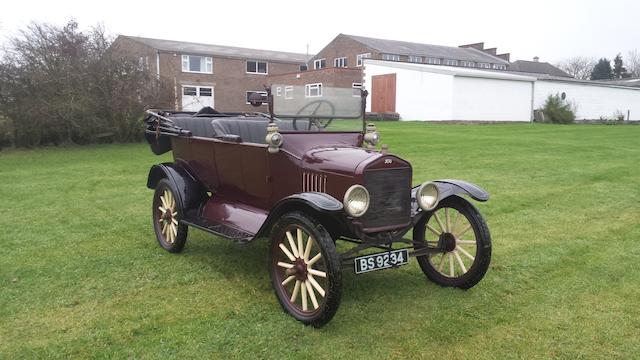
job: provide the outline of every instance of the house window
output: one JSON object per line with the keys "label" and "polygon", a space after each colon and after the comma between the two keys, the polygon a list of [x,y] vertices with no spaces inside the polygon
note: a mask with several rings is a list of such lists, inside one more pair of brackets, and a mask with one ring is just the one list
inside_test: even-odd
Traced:
{"label": "house window", "polygon": [[437,58],[432,58],[430,57],[426,59],[426,63],[428,64],[432,64],[439,65],[441,64],[441,59]]}
{"label": "house window", "polygon": [[371,58],[371,53],[362,53],[364,54],[359,54],[356,56],[356,60],[357,66],[362,66],[365,58]]}
{"label": "house window", "polygon": [[382,59],[388,61],[400,61],[400,55],[394,54],[382,54]]}
{"label": "house window", "polygon": [[324,59],[316,59],[318,60],[314,60],[314,69],[321,69],[326,67],[326,60]]}
{"label": "house window", "polygon": [[450,59],[446,59],[445,61],[445,65],[450,66],[458,66],[458,61],[456,60]]}
{"label": "house window", "polygon": [[502,64],[493,64],[493,69],[498,70],[505,70],[506,68],[506,66]]}
{"label": "house window", "polygon": [[280,97],[282,94],[282,87],[278,86],[276,89],[276,96]]}
{"label": "house window", "polygon": [[471,68],[475,67],[475,63],[471,61],[460,61],[460,66],[467,67],[471,67]]}
{"label": "house window", "polygon": [[142,57],[141,55],[138,60],[138,70],[142,71],[144,70],[148,70],[149,68],[149,60],[148,56]]}
{"label": "house window", "polygon": [[314,84],[306,84],[305,87],[305,97],[321,97],[322,95],[322,83],[316,83]]}
{"label": "house window", "polygon": [[491,67],[492,66],[488,63],[477,63],[477,67],[480,68],[490,69]]}
{"label": "house window", "polygon": [[284,91],[284,98],[287,99],[293,99],[293,86],[285,86]]}
{"label": "house window", "polygon": [[268,72],[268,67],[267,62],[259,61],[248,60],[247,62],[246,60],[246,73],[253,74],[267,74]]}
{"label": "house window", "polygon": [[210,57],[199,56],[189,55],[182,55],[182,72],[206,73],[211,74],[213,73],[212,64],[212,58]]}
{"label": "house window", "polygon": [[352,90],[353,88],[352,95],[354,97],[361,97],[362,91],[361,92],[362,87],[362,83],[352,83]]}
{"label": "house window", "polygon": [[335,58],[334,61],[334,67],[347,67],[347,58],[345,57],[341,57],[339,58]]}
{"label": "house window", "polygon": [[209,87],[208,87],[187,86],[183,87],[183,95],[186,96],[192,96],[209,97],[213,96],[213,88]]}
{"label": "house window", "polygon": [[262,105],[266,105],[267,99],[267,92],[265,91],[246,91],[246,104],[250,104],[250,96],[255,93],[260,94],[261,96],[261,100],[263,101]]}
{"label": "house window", "polygon": [[307,71],[308,69],[308,65],[306,64],[301,64],[299,67],[300,71]]}
{"label": "house window", "polygon": [[420,56],[414,56],[410,55],[408,58],[409,62],[416,63],[421,63],[423,62],[423,58]]}

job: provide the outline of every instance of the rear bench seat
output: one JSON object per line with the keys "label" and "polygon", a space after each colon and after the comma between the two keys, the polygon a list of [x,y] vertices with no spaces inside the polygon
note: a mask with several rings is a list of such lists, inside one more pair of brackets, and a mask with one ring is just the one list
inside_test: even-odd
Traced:
{"label": "rear bench seat", "polygon": [[247,142],[264,144],[267,131],[268,119],[264,118],[257,119],[237,118],[218,118],[213,120],[209,117],[179,116],[172,116],[171,119],[176,125],[183,129],[191,131],[192,135],[198,137],[214,138],[226,135],[235,135],[239,136],[242,142]]}
{"label": "rear bench seat", "polygon": [[210,118],[203,117],[185,116],[172,116],[170,119],[179,127],[183,129],[188,130],[194,135],[192,136],[213,138],[216,135],[213,128],[211,124]]}
{"label": "rear bench seat", "polygon": [[217,136],[228,135],[238,135],[242,142],[265,144],[265,139],[267,132],[268,119],[240,119],[226,118],[224,119],[216,119],[211,121],[211,125],[213,130]]}
{"label": "rear bench seat", "polygon": [[[236,135],[240,137],[239,141],[252,143],[265,144],[265,139],[267,132],[268,119],[264,118],[217,118],[213,120],[209,117],[179,116],[172,116],[171,119],[175,124],[183,129],[191,131],[193,136],[211,138],[222,137],[225,135]],[[294,130],[290,121],[282,121],[278,123],[281,131]],[[300,125],[306,130],[306,123],[300,120]]]}

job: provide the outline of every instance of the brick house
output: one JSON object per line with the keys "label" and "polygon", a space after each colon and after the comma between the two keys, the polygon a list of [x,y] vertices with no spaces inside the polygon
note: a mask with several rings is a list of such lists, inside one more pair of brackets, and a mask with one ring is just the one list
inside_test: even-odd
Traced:
{"label": "brick house", "polygon": [[484,42],[454,47],[372,38],[344,34],[340,34],[309,61],[309,69],[321,69],[333,67],[356,68],[362,68],[364,58],[379,60],[463,67],[498,70],[506,70],[509,64],[510,54],[497,54],[496,48],[484,49]]}
{"label": "brick house", "polygon": [[174,91],[174,105],[176,110],[197,111],[203,106],[212,106],[227,112],[256,111],[248,102],[249,95],[253,92],[263,92],[264,86],[268,84],[268,75],[292,73],[306,69],[306,64],[309,57],[304,54],[242,48],[136,37],[119,35],[113,43],[112,49],[124,55],[137,57],[141,65],[161,79],[171,84]]}

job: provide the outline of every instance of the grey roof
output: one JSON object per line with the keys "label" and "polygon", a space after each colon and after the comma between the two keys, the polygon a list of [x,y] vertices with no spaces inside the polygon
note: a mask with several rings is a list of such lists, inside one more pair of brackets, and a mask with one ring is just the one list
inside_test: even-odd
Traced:
{"label": "grey roof", "polygon": [[618,85],[634,87],[640,87],[640,78],[626,78],[624,79],[602,80],[595,80],[598,82],[605,83],[603,84]]}
{"label": "grey roof", "polygon": [[197,43],[169,40],[156,39],[128,36],[120,35],[122,36],[149,46],[157,50],[191,54],[214,55],[223,57],[262,60],[267,60],[276,62],[299,63],[305,63],[313,56],[305,54],[254,49],[236,47]]}
{"label": "grey roof", "polygon": [[572,76],[558,68],[552,65],[547,62],[541,62],[521,60],[517,60],[512,63],[508,66],[508,70],[513,71],[530,73],[545,74],[553,76],[563,77],[567,77],[571,78]]}
{"label": "grey roof", "polygon": [[508,61],[476,49],[445,46],[382,39],[342,34],[343,35],[361,43],[370,48],[383,53],[403,55],[412,55],[428,57],[462,60],[478,62],[500,64],[508,64]]}
{"label": "grey roof", "polygon": [[[626,84],[613,80],[586,80],[578,79],[571,77],[561,76],[557,76],[541,73],[534,73],[506,70],[507,73],[533,77],[538,80],[547,81],[563,82],[570,83],[577,83],[585,85],[598,86],[633,89],[636,90],[640,90],[640,84],[636,83],[635,84],[631,83]],[[639,81],[640,83],[640,79],[635,79]]]}

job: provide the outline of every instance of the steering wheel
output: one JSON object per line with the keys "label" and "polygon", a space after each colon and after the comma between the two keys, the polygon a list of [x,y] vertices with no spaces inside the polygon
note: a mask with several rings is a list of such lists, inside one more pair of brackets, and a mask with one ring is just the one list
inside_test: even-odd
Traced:
{"label": "steering wheel", "polygon": [[[310,131],[314,125],[319,129],[323,129],[327,127],[332,122],[333,118],[332,118],[335,113],[335,109],[334,105],[330,102],[326,100],[317,100],[308,103],[299,110],[296,115],[300,115],[307,112],[306,110],[311,108],[315,106],[309,115],[307,115],[309,119],[306,131]],[[328,118],[324,118],[314,117],[318,111],[324,104],[328,105],[331,113]],[[298,118],[293,118],[293,127],[295,130],[299,130],[296,122]]]}

